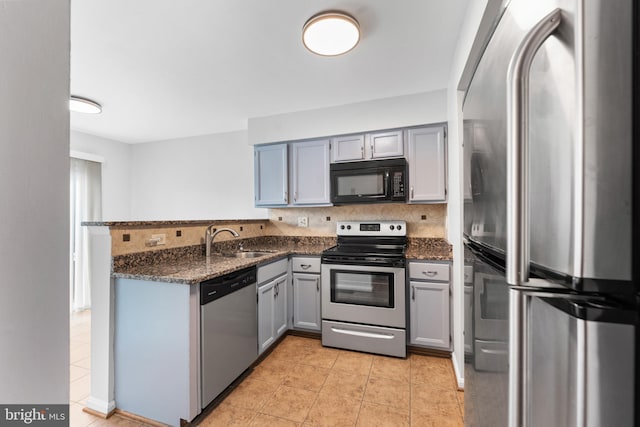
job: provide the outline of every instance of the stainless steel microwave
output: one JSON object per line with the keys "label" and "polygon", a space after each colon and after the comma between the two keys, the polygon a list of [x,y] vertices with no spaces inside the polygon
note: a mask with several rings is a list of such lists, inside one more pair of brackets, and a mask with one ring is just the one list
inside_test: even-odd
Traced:
{"label": "stainless steel microwave", "polygon": [[395,159],[340,163],[334,163],[330,165],[331,192],[331,200],[334,205],[361,203],[402,202],[406,201],[407,164],[405,159]]}

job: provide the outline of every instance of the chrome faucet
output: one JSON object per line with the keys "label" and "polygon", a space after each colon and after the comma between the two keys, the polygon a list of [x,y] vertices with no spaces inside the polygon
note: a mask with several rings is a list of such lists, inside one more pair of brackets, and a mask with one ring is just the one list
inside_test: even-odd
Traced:
{"label": "chrome faucet", "polygon": [[239,234],[234,230],[230,228],[225,228],[215,229],[215,224],[210,224],[207,228],[205,232],[205,246],[206,258],[211,257],[211,247],[213,243],[215,237],[220,233],[224,231],[230,232],[234,237],[239,237]]}

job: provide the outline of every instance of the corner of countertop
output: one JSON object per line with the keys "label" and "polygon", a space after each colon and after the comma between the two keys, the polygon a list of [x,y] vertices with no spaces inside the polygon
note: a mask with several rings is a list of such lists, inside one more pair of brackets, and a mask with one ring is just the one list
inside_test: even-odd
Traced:
{"label": "corner of countertop", "polygon": [[452,245],[445,238],[435,238],[429,237],[425,238],[419,237],[409,237],[408,242],[406,256],[407,259],[429,260],[444,260],[449,261],[453,259]]}

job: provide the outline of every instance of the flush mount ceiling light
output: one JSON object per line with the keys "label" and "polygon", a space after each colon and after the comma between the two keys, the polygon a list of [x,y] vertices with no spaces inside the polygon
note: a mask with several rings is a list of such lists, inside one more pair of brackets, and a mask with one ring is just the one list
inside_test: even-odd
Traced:
{"label": "flush mount ceiling light", "polygon": [[102,110],[102,106],[96,102],[92,100],[85,98],[71,95],[69,101],[69,107],[70,111],[89,114],[99,114]]}
{"label": "flush mount ceiling light", "polygon": [[326,56],[334,56],[343,54],[353,49],[359,43],[360,35],[359,24],[354,18],[341,12],[323,12],[310,18],[305,24],[303,28],[303,43],[308,50],[319,55]]}

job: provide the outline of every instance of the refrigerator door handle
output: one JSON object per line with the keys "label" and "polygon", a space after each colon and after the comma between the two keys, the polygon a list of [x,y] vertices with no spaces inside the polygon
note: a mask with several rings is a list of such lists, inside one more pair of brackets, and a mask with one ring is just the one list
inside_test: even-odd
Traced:
{"label": "refrigerator door handle", "polygon": [[[555,9],[534,26],[526,35],[516,50],[510,62],[507,77],[507,237],[506,280],[508,284],[517,286],[528,283],[529,269],[529,219],[528,174],[529,153],[528,134],[529,75],[531,64],[538,50],[559,25],[561,20],[561,9]],[[522,427],[528,424],[524,413],[525,391],[524,369],[526,361],[525,335],[526,329],[525,309],[526,297],[522,292],[510,289],[510,326],[509,337],[510,341],[509,370],[509,427]]]}
{"label": "refrigerator door handle", "polygon": [[561,9],[555,9],[532,28],[517,48],[510,62],[507,77],[507,241],[506,274],[507,282],[511,285],[522,285],[528,281],[529,271],[529,210],[528,177],[529,150],[528,131],[529,79],[531,64],[538,50],[549,36],[553,34],[561,20]]}

